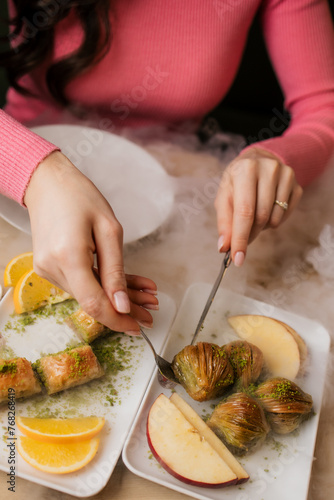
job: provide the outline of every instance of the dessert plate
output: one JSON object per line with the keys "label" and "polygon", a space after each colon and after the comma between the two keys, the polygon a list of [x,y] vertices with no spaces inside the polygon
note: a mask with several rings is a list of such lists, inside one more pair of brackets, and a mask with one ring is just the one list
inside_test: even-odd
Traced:
{"label": "dessert plate", "polygon": [[[296,330],[306,342],[309,353],[309,362],[306,374],[295,382],[305,391],[313,396],[315,415],[309,420],[305,422],[294,432],[286,436],[273,435],[256,451],[241,459],[241,463],[250,476],[250,480],[245,484],[216,489],[187,485],[167,473],[158,463],[150,452],[146,437],[146,423],[149,410],[156,398],[162,393],[169,397],[172,391],[162,388],[157,381],[157,377],[152,377],[151,381],[125,443],[122,455],[125,465],[137,475],[197,499],[208,500],[289,500],[306,500],[313,459],[313,455],[318,425],[325,379],[330,340],[329,334],[322,325],[310,320],[259,301],[227,291],[221,288],[218,291],[197,341],[206,341],[222,345],[238,338],[227,322],[227,316],[242,314],[258,314],[273,317],[286,323]],[[190,342],[201,312],[211,289],[209,284],[196,283],[187,290],[174,322],[162,355],[169,360]],[[204,418],[212,413],[212,403],[217,404],[218,400],[201,403],[192,400],[180,385],[174,389]]]}
{"label": "dessert plate", "polygon": [[[24,401],[15,400],[15,416],[46,417],[52,416],[65,418],[94,415],[104,417],[106,422],[102,432],[98,452],[91,462],[78,471],[67,474],[52,474],[39,471],[24,461],[19,454],[15,445],[9,457],[10,449],[7,445],[14,439],[7,432],[13,421],[7,405],[0,405],[0,424],[2,431],[0,445],[0,470],[8,473],[10,469],[9,459],[14,459],[15,474],[19,477],[77,497],[89,497],[99,492],[107,483],[119,458],[125,440],[155,366],[151,350],[141,337],[130,337],[126,335],[114,333],[107,336],[106,340],[111,342],[115,356],[115,367],[104,376],[88,383],[50,396],[43,394],[28,398]],[[13,315],[13,292],[11,288],[0,302],[0,358],[26,357],[32,363],[42,355],[58,352],[76,345],[80,342],[74,333],[64,322],[68,312],[61,309],[67,307],[66,303],[57,305],[52,311],[56,311],[49,315],[40,310],[38,314],[20,315]],[[175,314],[175,305],[170,296],[159,293],[160,312],[153,311],[154,327],[149,334],[158,352],[162,349]],[[20,434],[16,428],[16,437]]]}
{"label": "dessert plate", "polygon": [[[124,243],[129,243],[144,237],[156,230],[168,217],[173,206],[174,198],[173,184],[171,179],[157,160],[142,148],[122,137],[97,129],[75,125],[47,125],[31,129],[36,133],[61,148],[62,152],[94,183],[111,205],[124,230]],[[0,216],[17,228],[29,234],[31,229],[27,210],[12,200],[0,195]]]}

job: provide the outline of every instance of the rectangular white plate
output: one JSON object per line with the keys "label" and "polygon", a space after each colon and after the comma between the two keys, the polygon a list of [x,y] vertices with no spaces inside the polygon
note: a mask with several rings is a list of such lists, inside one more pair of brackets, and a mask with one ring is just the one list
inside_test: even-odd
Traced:
{"label": "rectangular white plate", "polygon": [[[232,486],[221,489],[202,488],[185,484],[167,473],[152,457],[146,439],[146,422],[149,409],[156,398],[162,392],[169,397],[172,391],[163,388],[158,384],[157,377],[153,377],[138,412],[124,446],[122,457],[127,467],[135,474],[195,498],[218,500],[224,499],[237,500],[306,500],[311,470],[326,371],[326,366],[330,342],[328,332],[320,324],[264,303],[225,290],[220,288],[205,321],[204,327],[197,341],[207,341],[222,345],[236,338],[227,321],[227,316],[241,314],[259,314],[269,316],[285,322],[296,330],[306,341],[309,352],[309,364],[307,372],[302,379],[296,381],[302,389],[312,395],[316,414],[309,421],[305,422],[294,433],[284,436],[275,435],[258,450],[239,460],[250,475],[250,481],[240,486]],[[164,357],[171,360],[175,354],[190,342],[200,315],[211,289],[211,284],[194,284],[187,291],[176,317],[163,353]],[[177,392],[202,416],[212,414],[211,402],[197,403],[189,397],[181,386],[176,386]]]}
{"label": "rectangular white plate", "polygon": [[[109,479],[121,453],[122,447],[155,366],[154,358],[150,349],[141,337],[130,337],[122,334],[116,335],[120,337],[119,346],[129,354],[128,368],[113,375],[108,375],[82,386],[73,388],[53,396],[36,396],[23,402],[16,401],[16,415],[35,416],[47,414],[48,410],[60,417],[97,415],[105,417],[106,423],[102,432],[98,453],[90,463],[79,471],[62,475],[44,473],[32,467],[21,458],[16,449],[15,458],[16,475],[29,480],[74,496],[83,497],[92,496],[102,489]],[[26,326],[24,333],[16,330],[17,320],[12,317],[13,309],[12,291],[9,291],[0,303],[0,359],[3,355],[3,349],[8,349],[7,358],[12,354],[25,357],[33,363],[43,353],[59,352],[72,343],[78,343],[78,338],[64,322],[54,317],[40,318],[33,324]],[[163,294],[159,294],[160,311],[154,314],[154,327],[148,334],[158,352],[162,349],[175,314],[175,305],[171,298]],[[1,405],[0,412],[1,438],[0,445],[0,469],[9,472],[9,452],[5,433],[8,426],[8,409]],[[4,326],[11,322],[11,329]],[[117,389],[117,395],[113,394],[113,388]]]}

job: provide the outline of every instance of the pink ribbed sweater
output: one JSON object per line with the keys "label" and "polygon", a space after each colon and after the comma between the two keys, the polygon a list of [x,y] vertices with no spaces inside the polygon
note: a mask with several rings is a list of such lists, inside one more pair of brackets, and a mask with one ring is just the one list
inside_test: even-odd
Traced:
{"label": "pink ribbed sweater", "polygon": [[[114,1],[113,40],[110,51],[98,65],[69,84],[68,95],[72,100],[91,112],[97,126],[109,129],[116,127],[134,127],[159,123],[172,123],[199,119],[218,104],[228,91],[236,74],[247,38],[248,31],[257,10],[261,9],[264,34],[270,56],[285,95],[285,105],[292,117],[291,124],[283,136],[259,142],[260,146],[274,153],[295,169],[299,183],[306,185],[322,172],[333,153],[334,141],[334,47],[333,26],[326,0],[169,0],[163,3],[152,0],[133,0],[129,2]],[[43,68],[24,78],[24,83],[36,94],[34,98],[23,96],[11,89],[8,93],[5,111],[0,111],[0,191],[21,203],[32,173],[41,160],[56,148],[24,127],[45,116],[52,123],[62,121],[63,111],[53,102],[43,83]],[[58,25],[54,50],[54,59],[61,58],[75,49],[80,42],[82,34],[79,22],[73,14]],[[279,125],[278,119],[273,118],[272,128]]]}

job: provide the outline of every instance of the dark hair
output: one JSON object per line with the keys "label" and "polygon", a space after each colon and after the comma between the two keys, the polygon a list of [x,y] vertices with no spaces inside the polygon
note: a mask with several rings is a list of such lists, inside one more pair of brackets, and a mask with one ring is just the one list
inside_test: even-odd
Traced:
{"label": "dark hair", "polygon": [[45,77],[47,86],[51,94],[58,103],[65,106],[70,103],[65,92],[66,85],[75,77],[90,68],[103,58],[110,46],[111,40],[111,31],[109,19],[110,9],[110,0],[13,0],[16,13],[15,17],[9,20],[10,32],[9,37],[1,38],[3,43],[9,38],[13,45],[0,54],[0,65],[6,68],[10,85],[22,94],[29,95],[32,94],[19,83],[19,79],[24,75],[29,73],[43,63],[48,61],[52,54],[56,24],[65,19],[74,10],[82,26],[84,35],[80,47],[74,52],[65,58],[52,64],[51,60],[47,68]]}

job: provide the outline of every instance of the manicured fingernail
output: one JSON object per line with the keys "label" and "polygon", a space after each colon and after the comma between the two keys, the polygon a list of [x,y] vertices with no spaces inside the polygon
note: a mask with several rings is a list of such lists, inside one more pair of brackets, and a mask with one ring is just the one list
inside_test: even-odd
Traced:
{"label": "manicured fingernail", "polygon": [[245,258],[245,254],[244,253],[239,251],[239,252],[236,253],[234,260],[234,265],[237,267],[241,267],[243,263]]}
{"label": "manicured fingernail", "polygon": [[157,290],[149,289],[144,289],[141,291],[152,294],[153,295],[157,295],[158,293],[158,291]]}
{"label": "manicured fingernail", "polygon": [[143,304],[142,307],[148,309],[155,310],[159,310],[159,305],[157,304]]}
{"label": "manicured fingernail", "polygon": [[130,302],[127,294],[123,291],[118,291],[114,293],[114,297],[116,308],[117,311],[121,313],[130,313]]}
{"label": "manicured fingernail", "polygon": [[129,330],[131,331],[125,331],[124,333],[130,336],[136,336],[140,335],[140,331],[133,331]]}
{"label": "manicured fingernail", "polygon": [[149,328],[149,329],[153,327],[153,323],[152,322],[148,322],[142,321],[143,322],[137,321],[137,323],[141,326],[145,328]]}
{"label": "manicured fingernail", "polygon": [[218,251],[220,252],[223,246],[224,242],[225,239],[223,235],[221,235],[218,240]]}

